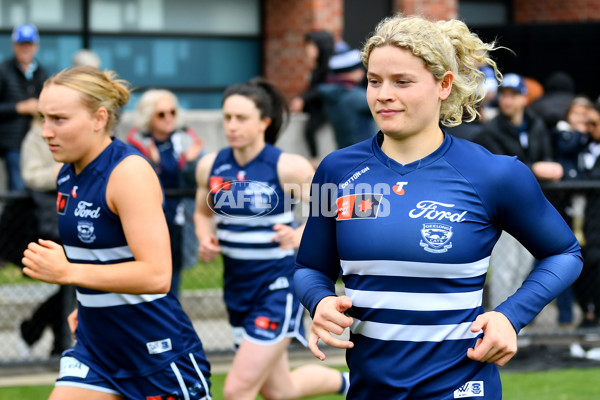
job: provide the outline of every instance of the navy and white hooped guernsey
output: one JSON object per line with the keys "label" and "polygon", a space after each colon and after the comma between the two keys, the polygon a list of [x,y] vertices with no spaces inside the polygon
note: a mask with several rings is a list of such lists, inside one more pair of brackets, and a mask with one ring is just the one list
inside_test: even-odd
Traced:
{"label": "navy and white hooped guernsey", "polygon": [[[183,311],[177,299],[169,294],[129,294],[113,293],[77,287],[76,292],[78,304],[78,326],[76,332],[77,342],[73,350],[69,350],[67,354],[93,367],[99,373],[108,374],[113,378],[126,378],[147,375],[162,369],[178,356],[203,349],[190,321]],[[109,176],[115,167],[125,158],[134,155],[142,156],[138,151],[115,138],[112,143],[80,173],[76,175],[72,163],[62,166],[57,178],[58,191],[57,206],[59,217],[59,231],[68,260],[73,263],[102,264],[106,265],[135,260],[128,246],[119,217],[110,211],[106,201],[106,189]]]}
{"label": "navy and white hooped guernsey", "polygon": [[286,207],[285,195],[277,173],[277,164],[282,151],[267,143],[265,147],[248,165],[241,166],[237,164],[231,148],[222,149],[217,155],[211,170],[209,185],[217,228],[217,235],[224,259],[224,298],[229,311],[240,313],[248,313],[267,292],[281,289],[293,291],[293,279],[295,250],[282,250],[278,243],[272,240],[276,232],[272,229],[275,224],[294,225],[294,216],[291,207]]}
{"label": "navy and white hooped guernsey", "polygon": [[549,204],[530,170],[514,157],[493,155],[480,146],[446,134],[443,144],[429,156],[410,164],[400,165],[381,151],[382,133],[375,138],[328,155],[315,173],[311,210],[320,210],[309,217],[296,261],[295,286],[301,301],[312,315],[320,299],[334,294],[334,284],[340,273],[354,305],[347,313],[355,320],[349,331],[355,347],[347,351],[351,383],[348,399],[441,399],[474,398],[501,399],[501,383],[496,365],[469,360],[467,351],[482,334],[470,332],[471,323],[483,312],[482,293],[492,249],[504,229],[523,244],[539,261],[521,288],[496,309],[510,320],[517,332],[540,312],[542,308],[574,281],[580,272],[582,262],[578,243],[559,213]]}

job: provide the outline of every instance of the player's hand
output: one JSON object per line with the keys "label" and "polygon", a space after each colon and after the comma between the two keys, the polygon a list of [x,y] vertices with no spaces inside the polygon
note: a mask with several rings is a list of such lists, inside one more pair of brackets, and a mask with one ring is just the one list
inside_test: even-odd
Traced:
{"label": "player's hand", "polygon": [[197,141],[192,144],[184,153],[184,154],[186,161],[191,162],[195,161],[200,155],[202,153],[203,147],[204,145],[202,141]]}
{"label": "player's hand", "polygon": [[321,339],[326,344],[333,347],[346,349],[354,347],[353,342],[339,339],[335,337],[330,333],[341,335],[345,329],[351,326],[353,322],[352,318],[345,315],[344,312],[352,307],[352,300],[347,296],[330,296],[322,299],[318,304],[316,308],[309,334],[308,346],[314,355],[321,360],[325,360],[326,356],[318,347],[318,340]]}
{"label": "player's hand", "polygon": [[52,241],[48,240],[39,239],[37,243],[31,241],[25,251],[22,260],[22,264],[24,265],[23,272],[32,278],[50,283],[65,284],[69,284],[68,279],[70,275],[70,264],[67,259],[62,246]]}
{"label": "player's hand", "polygon": [[23,100],[16,103],[16,110],[18,114],[35,116],[38,112],[38,102],[37,98],[28,98],[30,99]]}
{"label": "player's hand", "polygon": [[469,348],[466,355],[473,360],[483,362],[493,363],[499,366],[503,366],[516,354],[517,348],[517,335],[515,330],[511,323],[504,314],[495,311],[491,311],[478,316],[471,326],[471,332],[477,332],[483,330],[483,338],[479,338],[473,348]]}
{"label": "player's hand", "polygon": [[199,252],[199,256],[201,261],[206,262],[210,262],[214,260],[221,252],[221,248],[218,243],[218,240],[213,233],[210,237],[204,240],[200,243]]}
{"label": "player's hand", "polygon": [[285,250],[292,249],[297,249],[300,244],[302,233],[296,229],[284,224],[275,224],[272,229],[277,233],[272,237],[271,242],[278,242],[280,248]]}
{"label": "player's hand", "polygon": [[160,152],[153,140],[151,140],[148,147],[149,156],[150,160],[155,164],[153,165],[159,165],[161,160],[160,153]]}
{"label": "player's hand", "polygon": [[78,324],[78,310],[77,308],[72,312],[71,312],[67,318],[68,325],[73,339],[75,340],[76,338],[75,334]]}
{"label": "player's hand", "polygon": [[532,164],[531,169],[534,174],[538,179],[554,181],[560,181],[564,175],[564,171],[562,166],[560,163],[556,162],[539,161]]}

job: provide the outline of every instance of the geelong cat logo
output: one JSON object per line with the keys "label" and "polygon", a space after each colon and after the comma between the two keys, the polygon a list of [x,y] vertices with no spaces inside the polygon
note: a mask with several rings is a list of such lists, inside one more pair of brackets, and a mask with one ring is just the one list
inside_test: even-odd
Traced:
{"label": "geelong cat logo", "polygon": [[433,223],[431,224],[424,224],[421,233],[423,239],[420,243],[424,250],[431,253],[443,253],[448,251],[452,246],[450,240],[453,236],[452,227],[447,225],[441,224]]}
{"label": "geelong cat logo", "polygon": [[88,221],[84,220],[80,220],[77,225],[78,237],[83,243],[91,243],[95,241],[96,237],[94,232],[95,228],[94,227],[93,222]]}

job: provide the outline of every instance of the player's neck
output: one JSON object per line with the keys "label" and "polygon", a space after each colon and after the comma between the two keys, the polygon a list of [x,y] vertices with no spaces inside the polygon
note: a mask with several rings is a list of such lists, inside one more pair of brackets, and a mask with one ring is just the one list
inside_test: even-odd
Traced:
{"label": "player's neck", "polygon": [[391,136],[385,135],[381,148],[386,155],[403,166],[424,158],[439,148],[444,141],[444,135],[440,128],[438,128],[430,132],[423,132],[419,134],[413,135],[407,137],[395,138]]}
{"label": "player's neck", "polygon": [[266,145],[265,141],[257,141],[247,146],[234,148],[233,149],[233,155],[238,165],[243,166],[250,162],[259,155]]}

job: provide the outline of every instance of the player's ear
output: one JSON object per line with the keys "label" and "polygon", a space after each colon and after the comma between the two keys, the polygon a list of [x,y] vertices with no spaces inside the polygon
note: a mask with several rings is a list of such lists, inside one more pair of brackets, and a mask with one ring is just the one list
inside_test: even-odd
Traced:
{"label": "player's ear", "polygon": [[446,71],[443,77],[440,82],[440,90],[439,97],[442,101],[448,98],[451,92],[454,76],[452,72],[450,71]]}
{"label": "player's ear", "polygon": [[99,109],[95,112],[93,117],[94,121],[94,131],[98,132],[103,131],[108,121],[108,112],[105,107],[99,107]]}

